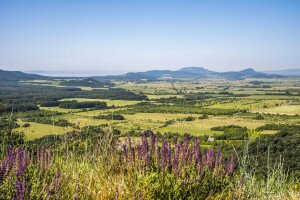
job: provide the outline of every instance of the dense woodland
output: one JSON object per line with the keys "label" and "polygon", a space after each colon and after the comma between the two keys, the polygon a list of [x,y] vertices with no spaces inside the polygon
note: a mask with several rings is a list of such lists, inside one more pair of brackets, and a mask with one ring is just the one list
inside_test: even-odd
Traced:
{"label": "dense woodland", "polygon": [[105,89],[98,89],[91,91],[86,91],[79,88],[62,88],[47,86],[23,85],[15,83],[11,84],[7,83],[0,85],[0,98],[4,105],[4,112],[12,112],[38,110],[37,105],[46,103],[53,102],[66,98],[81,98],[104,99],[109,99],[118,100],[116,99],[125,100],[147,100],[146,96],[141,94],[137,94],[126,90],[117,88]]}
{"label": "dense woodland", "polygon": [[78,79],[65,81],[62,82],[58,85],[65,86],[72,86],[72,87],[76,86],[83,87],[100,88],[109,87],[113,87],[115,84],[112,83],[107,81],[105,82],[101,82],[95,79],[91,78],[88,78],[79,80]]}

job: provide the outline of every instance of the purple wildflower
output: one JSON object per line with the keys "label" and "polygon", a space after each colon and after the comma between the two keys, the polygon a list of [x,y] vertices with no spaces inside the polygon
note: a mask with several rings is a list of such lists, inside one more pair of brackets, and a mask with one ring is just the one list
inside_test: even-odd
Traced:
{"label": "purple wildflower", "polygon": [[231,158],[228,163],[227,166],[227,175],[231,175],[234,171],[235,167],[234,159],[234,155],[232,154]]}
{"label": "purple wildflower", "polygon": [[126,144],[124,144],[122,145],[125,158],[126,162],[128,161],[128,154]]}
{"label": "purple wildflower", "polygon": [[175,153],[174,157],[173,162],[174,169],[176,174],[179,175],[179,161],[180,149],[180,145],[177,145],[177,151],[173,152]]}
{"label": "purple wildflower", "polygon": [[221,162],[222,158],[221,147],[219,143],[218,146],[216,158],[216,164],[217,170],[219,170],[221,166]]}
{"label": "purple wildflower", "polygon": [[206,162],[207,166],[209,169],[213,169],[214,167],[214,151],[211,147],[211,149],[208,149],[206,153]]}
{"label": "purple wildflower", "polygon": [[158,146],[157,151],[157,165],[159,169],[161,165],[161,158],[162,160],[161,156],[162,158],[161,153],[161,147]]}
{"label": "purple wildflower", "polygon": [[137,146],[138,160],[141,161],[142,159],[142,150],[140,144],[137,145]]}
{"label": "purple wildflower", "polygon": [[167,143],[165,139],[163,139],[162,148],[162,162],[161,166],[162,170],[164,170],[166,166],[167,159],[168,149]]}

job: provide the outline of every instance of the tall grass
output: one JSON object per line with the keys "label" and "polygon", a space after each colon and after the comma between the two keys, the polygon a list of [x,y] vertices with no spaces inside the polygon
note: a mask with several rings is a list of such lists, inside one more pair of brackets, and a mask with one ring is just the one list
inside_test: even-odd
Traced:
{"label": "tall grass", "polygon": [[269,165],[269,172],[266,178],[259,177],[251,167],[247,147],[242,155],[233,154],[230,158],[223,158],[220,145],[217,149],[202,149],[199,141],[190,139],[187,134],[183,141],[176,140],[169,142],[147,131],[138,143],[132,141],[130,137],[121,143],[111,132],[105,132],[103,137],[100,141],[85,140],[75,144],[67,140],[53,149],[22,147],[10,146],[2,157],[0,163],[0,199],[295,199],[299,198],[299,189],[295,188],[296,182],[287,178],[281,162],[274,166]]}

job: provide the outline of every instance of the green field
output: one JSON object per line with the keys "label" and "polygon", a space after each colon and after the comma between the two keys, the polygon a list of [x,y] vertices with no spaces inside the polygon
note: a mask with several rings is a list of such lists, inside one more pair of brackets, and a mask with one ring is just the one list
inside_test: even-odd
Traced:
{"label": "green field", "polygon": [[16,131],[24,132],[25,136],[28,140],[32,140],[38,138],[48,135],[60,135],[72,130],[72,128],[70,127],[63,127],[45,124],[38,123],[32,122],[27,122],[31,125],[28,127],[22,127],[22,125],[26,123],[20,120],[19,119],[18,123],[21,127],[14,129]]}
{"label": "green field", "polygon": [[[211,131],[211,128],[216,126],[237,125],[250,129],[254,129],[267,123],[287,123],[300,124],[300,117],[287,118],[283,115],[299,115],[300,111],[299,96],[296,96],[300,86],[296,80],[287,78],[283,79],[257,79],[231,80],[211,78],[201,80],[183,79],[179,81],[169,82],[164,80],[148,82],[114,82],[117,88],[124,88],[133,92],[145,94],[153,105],[162,105],[165,103],[157,102],[160,99],[167,99],[169,106],[177,105],[176,99],[170,97],[176,97],[181,107],[189,106],[188,109],[193,113],[190,106],[193,105],[198,108],[202,107],[206,109],[232,109],[247,110],[249,115],[236,114],[232,116],[226,115],[214,116],[210,115],[207,119],[196,119],[201,115],[179,113],[183,110],[178,110],[174,113],[164,111],[154,110],[149,113],[144,113],[134,112],[131,115],[123,111],[125,120],[94,119],[99,115],[109,115],[132,108],[142,101],[132,100],[118,100],[87,98],[63,98],[58,101],[76,101],[80,102],[95,101],[105,101],[109,107],[116,106],[113,108],[103,110],[83,109],[65,109],[57,107],[40,107],[41,110],[56,111],[63,113],[60,117],[67,120],[79,127],[100,125],[104,126],[108,126],[114,129],[119,129],[122,133],[126,133],[131,130],[140,131],[151,129],[162,133],[171,132],[183,134],[188,133],[195,135],[211,135],[223,133],[219,131]],[[30,127],[16,129],[25,132],[29,139],[40,137],[50,134],[63,134],[66,130],[62,127],[53,127],[48,125],[32,123]],[[26,82],[26,84],[33,84],[50,85],[58,87],[61,81],[34,80]],[[268,116],[264,119],[256,120],[256,113],[264,113],[275,114],[276,117]],[[194,99],[195,104],[189,104],[187,97],[192,98],[194,94],[200,94],[204,94],[198,99]],[[189,116],[195,117],[194,121],[184,121]],[[264,131],[259,134],[269,134],[274,133],[274,131]],[[251,85],[251,81],[257,81],[262,85]],[[174,120],[172,123],[165,125],[166,121]],[[82,90],[90,90],[93,88],[83,87]],[[266,84],[269,87],[261,87]],[[264,95],[269,92],[271,95]],[[48,129],[52,131],[46,131]]]}
{"label": "green field", "polygon": [[262,113],[279,114],[294,115],[300,115],[300,105],[281,105],[283,106],[279,106],[270,108],[265,108],[257,109],[254,111]]}

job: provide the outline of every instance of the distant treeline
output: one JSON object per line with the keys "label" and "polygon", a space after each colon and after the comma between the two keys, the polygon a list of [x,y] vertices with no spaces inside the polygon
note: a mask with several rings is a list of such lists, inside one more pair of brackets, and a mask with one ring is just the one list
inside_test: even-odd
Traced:
{"label": "distant treeline", "polygon": [[105,82],[101,82],[95,79],[91,78],[87,78],[85,79],[78,80],[74,80],[64,81],[62,82],[58,85],[65,86],[74,86],[85,87],[100,88],[107,87],[111,87],[115,86],[115,84],[107,81]]}
{"label": "distant treeline", "polygon": [[247,112],[246,110],[236,109],[225,109],[211,108],[207,108],[192,106],[171,105],[159,105],[146,102],[141,102],[143,103],[137,103],[139,104],[133,106],[129,106],[127,110],[122,110],[117,113],[124,114],[147,113],[176,113],[193,114],[197,114],[216,115],[232,115],[236,113],[243,113]]}
{"label": "distant treeline", "polygon": [[108,108],[106,102],[101,102],[97,101],[89,102],[91,101],[85,102],[70,101],[66,101],[64,102],[60,102],[59,107],[59,108],[76,109],[92,108],[95,109],[104,109]]}
{"label": "distant treeline", "polygon": [[62,127],[69,126],[74,126],[74,124],[69,122],[67,119],[65,119],[58,117],[63,113],[57,112],[48,111],[40,110],[42,111],[38,111],[26,112],[22,113],[18,116],[23,120],[21,121],[30,122],[34,122],[38,123],[54,125],[59,126],[64,126]]}
{"label": "distant treeline", "polygon": [[[15,112],[22,111],[22,112],[34,110],[38,110],[37,105],[48,102],[54,102],[64,98],[87,98],[100,99],[123,100],[147,100],[146,96],[142,94],[137,94],[124,89],[118,88],[101,89],[97,89],[90,91],[82,90],[79,88],[63,88],[48,86],[21,85],[15,83],[7,84],[0,84],[0,100],[3,104],[0,105],[0,112],[4,104],[4,109],[2,109],[5,112]],[[59,103],[53,103],[57,105]]]}

